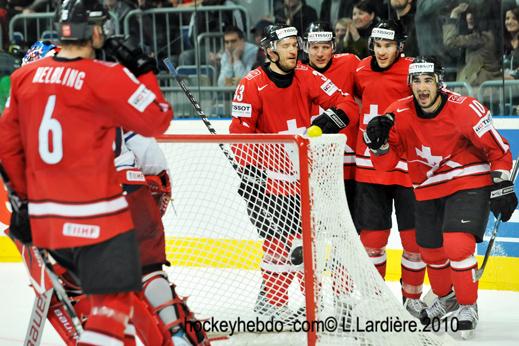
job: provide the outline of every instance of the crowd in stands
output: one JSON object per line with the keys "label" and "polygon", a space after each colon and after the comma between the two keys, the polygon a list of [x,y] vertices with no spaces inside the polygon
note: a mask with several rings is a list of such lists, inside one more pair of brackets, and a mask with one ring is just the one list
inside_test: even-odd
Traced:
{"label": "crowd in stands", "polygon": [[[250,70],[262,64],[265,57],[259,46],[264,27],[272,23],[285,23],[296,27],[302,36],[309,23],[318,20],[329,22],[335,28],[336,40],[336,53],[354,53],[361,59],[369,55],[367,40],[373,27],[381,19],[398,19],[405,29],[408,36],[404,52],[406,56],[437,55],[447,68],[447,80],[467,83],[474,89],[487,80],[506,79],[519,79],[519,0],[497,0],[491,7],[485,0],[325,0],[321,1],[301,0],[270,0],[271,13],[265,13],[258,21],[249,23],[250,18],[259,18],[257,13],[252,15],[236,6],[248,7],[252,1],[240,0],[103,0],[113,17],[104,25],[107,33],[129,33],[159,59],[170,56],[175,64],[182,66],[205,66],[205,70],[213,71],[206,85],[223,86],[233,86]],[[21,35],[23,42],[13,42],[9,35],[9,21],[16,13],[49,12],[54,10],[53,0],[0,0],[0,22],[2,33],[3,50],[7,51],[15,43],[20,46],[29,45],[38,38]],[[125,20],[130,12],[135,9],[148,10],[157,9],[154,14],[132,15],[129,20],[129,26],[125,29]],[[207,6],[228,6],[230,10],[203,10]],[[170,12],[172,8],[185,9],[190,8],[194,11]]]}

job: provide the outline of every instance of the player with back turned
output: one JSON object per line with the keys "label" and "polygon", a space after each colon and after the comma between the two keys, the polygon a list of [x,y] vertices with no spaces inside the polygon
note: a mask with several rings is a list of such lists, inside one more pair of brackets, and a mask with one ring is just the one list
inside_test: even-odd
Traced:
{"label": "player with back turned", "polygon": [[[265,30],[261,45],[269,59],[268,63],[252,71],[241,80],[236,89],[232,106],[232,121],[229,128],[230,133],[265,133],[304,134],[311,123],[312,105],[317,104],[327,111],[314,120],[320,124],[322,128],[330,132],[337,132],[351,123],[356,123],[358,115],[357,105],[349,94],[342,91],[331,81],[318,72],[304,65],[298,65],[298,51],[303,45],[295,27],[283,25],[269,25]],[[301,277],[302,254],[301,247],[301,233],[299,209],[299,197],[296,191],[298,179],[288,152],[286,158],[269,157],[267,153],[253,152],[262,149],[251,145],[239,152],[235,150],[236,156],[242,168],[242,182],[238,191],[246,200],[248,214],[263,241],[263,256],[261,267],[263,281],[255,309],[259,313],[287,320],[291,313],[288,308],[288,287],[296,275]],[[291,210],[289,218],[283,210]]]}
{"label": "player with back turned", "polygon": [[412,59],[401,57],[406,37],[403,27],[398,21],[382,21],[373,28],[369,41],[370,56],[360,61],[355,74],[355,94],[363,101],[359,123],[359,134],[357,138],[355,182],[357,182],[355,200],[355,219],[360,229],[360,238],[370,258],[381,275],[385,278],[386,266],[386,247],[392,224],[392,211],[394,202],[399,233],[403,250],[401,261],[402,274],[401,279],[402,295],[406,309],[416,318],[425,305],[420,299],[425,273],[425,264],[421,259],[415,236],[414,204],[415,199],[407,171],[407,164],[404,159],[390,172],[375,171],[372,163],[370,152],[361,138],[370,119],[379,116],[385,108],[397,99],[410,95],[407,83],[407,71]]}
{"label": "player with back turned", "polygon": [[84,293],[88,295],[91,308],[85,328],[78,341],[78,345],[95,345],[120,344],[133,338],[133,332],[127,328],[132,315],[133,305],[132,292],[141,290],[141,274],[137,243],[131,215],[114,166],[113,144],[116,137],[116,128],[121,127],[149,136],[159,135],[167,129],[173,114],[171,107],[164,99],[153,72],[156,62],[143,54],[129,55],[123,66],[94,60],[94,50],[103,47],[105,39],[102,25],[108,15],[99,2],[94,0],[66,0],[57,10],[58,31],[60,38],[61,49],[57,56],[44,58],[24,66],[13,73],[10,98],[0,122],[0,159],[17,195],[25,201],[20,209],[13,212],[10,228],[11,234],[26,243],[32,242],[37,247],[49,250],[57,261],[78,276]]}
{"label": "player with back turned", "polygon": [[476,242],[482,242],[490,210],[505,222],[509,220],[517,205],[517,200],[510,177],[512,159],[509,144],[494,128],[490,111],[474,98],[458,95],[443,88],[443,69],[438,60],[432,57],[417,57],[409,69],[409,84],[413,95],[396,101],[386,109],[384,115],[373,119],[368,124],[364,139],[373,154],[372,158],[377,169],[392,170],[400,158],[406,158],[417,201],[415,210],[417,239],[423,259],[426,263],[432,290],[438,296],[432,305],[422,311],[420,317],[424,324],[453,312],[462,333],[471,334],[478,322],[477,295],[479,282],[473,278],[478,265],[474,255]]}
{"label": "player with back turned", "polygon": [[[128,202],[139,246],[139,253],[143,277],[143,297],[163,323],[162,329],[164,338],[171,338],[176,346],[198,345],[204,342],[205,335],[185,326],[187,321],[192,321],[193,317],[186,303],[176,294],[175,286],[168,281],[167,273],[162,270],[163,265],[170,265],[166,258],[164,228],[161,218],[165,213],[171,199],[171,190],[168,163],[164,154],[155,139],[151,137],[145,137],[134,132],[118,128],[114,147],[115,159],[115,166]],[[55,56],[60,48],[49,41],[36,41],[27,52],[22,60],[22,66],[48,56]],[[140,50],[134,44],[132,39],[116,36],[108,39],[104,46],[105,52],[115,59],[131,51]],[[143,343],[150,342],[155,337],[145,332],[145,327],[136,324]],[[182,316],[178,315],[180,310],[185,312]]]}

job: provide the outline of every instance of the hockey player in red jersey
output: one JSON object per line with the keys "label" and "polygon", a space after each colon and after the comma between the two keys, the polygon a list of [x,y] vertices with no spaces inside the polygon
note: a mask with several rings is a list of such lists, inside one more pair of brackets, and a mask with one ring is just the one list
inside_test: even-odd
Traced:
{"label": "hockey player in red jersey", "polygon": [[[252,71],[242,79],[238,85],[233,99],[232,112],[233,119],[228,130],[232,133],[271,133],[304,134],[311,123],[312,105],[317,104],[328,111],[315,119],[326,132],[337,132],[351,123],[356,123],[358,115],[357,105],[349,94],[342,91],[331,81],[318,72],[304,65],[297,65],[298,50],[303,46],[296,29],[285,25],[272,25],[265,28],[264,35],[261,44],[270,62]],[[249,146],[246,152],[235,152],[242,169],[242,182],[238,191],[247,202],[247,211],[263,242],[264,255],[261,263],[263,282],[255,309],[258,313],[286,319],[291,315],[288,306],[288,288],[295,275],[300,275],[300,267],[302,263],[300,232],[299,198],[293,185],[298,181],[293,169],[291,160],[252,152],[255,147]],[[284,214],[283,210],[291,210],[290,217]]]}
{"label": "hockey player in red jersey", "polygon": [[[335,50],[335,32],[329,23],[325,22],[314,22],[309,25],[304,35],[304,49],[308,56],[307,60],[304,62],[328,78],[339,88],[343,91],[353,95],[354,83],[354,74],[357,66],[360,60],[355,54],[346,53],[342,54],[334,54]],[[354,218],[354,199],[355,183],[353,179],[355,170],[355,154],[354,150],[356,143],[358,128],[357,124],[351,124],[339,132],[346,135],[346,146],[344,156],[344,179],[347,201],[351,216]],[[314,105],[311,115],[315,117],[322,113],[323,109],[318,105]]]}
{"label": "hockey player in red jersey", "polygon": [[[1,145],[0,158],[17,194],[26,201],[18,212],[12,214],[11,233],[27,242],[31,240],[36,247],[48,249],[61,264],[78,275],[83,290],[89,297],[91,307],[88,320],[77,344],[84,345],[122,344],[124,339],[131,340],[131,330],[126,328],[133,311],[132,292],[141,290],[141,275],[137,244],[131,216],[115,171],[112,148],[117,127],[123,126],[148,136],[158,135],[166,130],[172,117],[172,107],[165,101],[153,72],[155,61],[142,54],[129,55],[124,63],[131,71],[118,64],[108,64],[92,59],[95,49],[103,46],[104,38],[102,24],[107,14],[96,0],[71,0],[63,3],[57,14],[59,32],[62,48],[57,57],[49,57],[26,65],[13,73],[10,98],[0,122]],[[30,229],[19,227],[27,223],[26,217],[30,219]]]}
{"label": "hockey player in red jersey", "polygon": [[[165,156],[154,138],[142,136],[132,131],[125,131],[121,128],[117,130],[115,144],[115,166],[128,202],[139,246],[139,252],[143,275],[143,295],[152,309],[160,309],[155,312],[163,323],[164,338],[171,338],[176,346],[203,344],[205,334],[192,328],[186,328],[185,321],[194,319],[185,303],[176,293],[174,287],[168,280],[167,273],[162,270],[163,265],[169,265],[166,258],[164,229],[161,218],[165,213],[171,199],[171,188],[168,171],[168,164]],[[28,51],[22,60],[22,66],[48,56],[54,56],[61,48],[48,41],[37,41]],[[159,342],[150,330],[140,330],[141,324],[137,324],[137,333],[145,344]],[[121,40],[117,45],[127,45],[126,49],[132,49],[132,40]],[[118,52],[113,49],[109,49],[110,57],[117,59]],[[181,318],[177,312],[181,310],[186,313]],[[174,324],[168,331],[167,326]],[[53,322],[53,315],[48,317]]]}
{"label": "hockey player in red jersey", "polygon": [[418,316],[424,305],[420,299],[425,272],[425,264],[421,259],[415,236],[414,205],[415,199],[407,171],[407,163],[403,160],[390,172],[375,171],[371,159],[370,153],[363,141],[362,136],[369,121],[380,114],[388,106],[397,99],[410,95],[410,91],[407,85],[407,71],[412,59],[400,57],[403,49],[406,36],[400,23],[393,21],[382,21],[373,28],[368,47],[373,55],[364,59],[358,65],[355,76],[356,95],[363,101],[359,124],[359,134],[357,138],[355,179],[356,183],[355,219],[360,229],[360,238],[369,256],[383,278],[385,277],[386,267],[386,247],[392,223],[391,216],[394,202],[399,233],[403,249],[401,261],[402,274],[401,278],[402,294],[406,308],[413,316]]}
{"label": "hockey player in red jersey", "polygon": [[372,157],[377,169],[392,170],[401,158],[407,159],[410,174],[417,200],[415,211],[417,239],[423,259],[426,263],[433,292],[439,297],[432,304],[421,312],[420,318],[424,324],[454,311],[460,330],[473,330],[478,323],[477,299],[478,283],[473,276],[478,264],[474,254],[476,243],[482,241],[490,209],[496,217],[500,215],[503,222],[509,220],[518,203],[510,176],[512,161],[509,144],[494,128],[490,112],[482,104],[472,97],[458,95],[442,88],[443,71],[439,62],[431,57],[417,57],[409,69],[409,82],[413,95],[396,101],[385,110],[386,115],[370,120],[364,138],[373,153]]}

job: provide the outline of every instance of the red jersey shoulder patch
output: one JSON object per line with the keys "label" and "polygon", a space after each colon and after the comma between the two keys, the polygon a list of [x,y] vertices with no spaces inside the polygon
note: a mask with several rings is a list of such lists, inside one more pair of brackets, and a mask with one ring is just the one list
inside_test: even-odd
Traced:
{"label": "red jersey shoulder patch", "polygon": [[448,102],[452,102],[458,104],[462,104],[467,98],[466,96],[462,96],[457,94],[451,94],[448,98]]}
{"label": "red jersey shoulder patch", "polygon": [[259,68],[258,68],[249,72],[245,77],[247,80],[251,80],[262,74],[262,73]]}

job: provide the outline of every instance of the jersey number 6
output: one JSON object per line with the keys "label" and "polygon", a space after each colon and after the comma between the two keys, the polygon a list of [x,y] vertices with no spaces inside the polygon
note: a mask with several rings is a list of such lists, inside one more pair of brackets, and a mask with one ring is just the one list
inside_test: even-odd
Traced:
{"label": "jersey number 6", "polygon": [[[48,99],[40,126],[38,131],[39,145],[39,153],[43,161],[48,164],[55,164],[61,161],[63,156],[62,137],[62,130],[61,125],[58,120],[51,118],[55,107],[56,99],[56,95],[51,95]],[[52,141],[51,146],[49,146],[49,136]]]}

